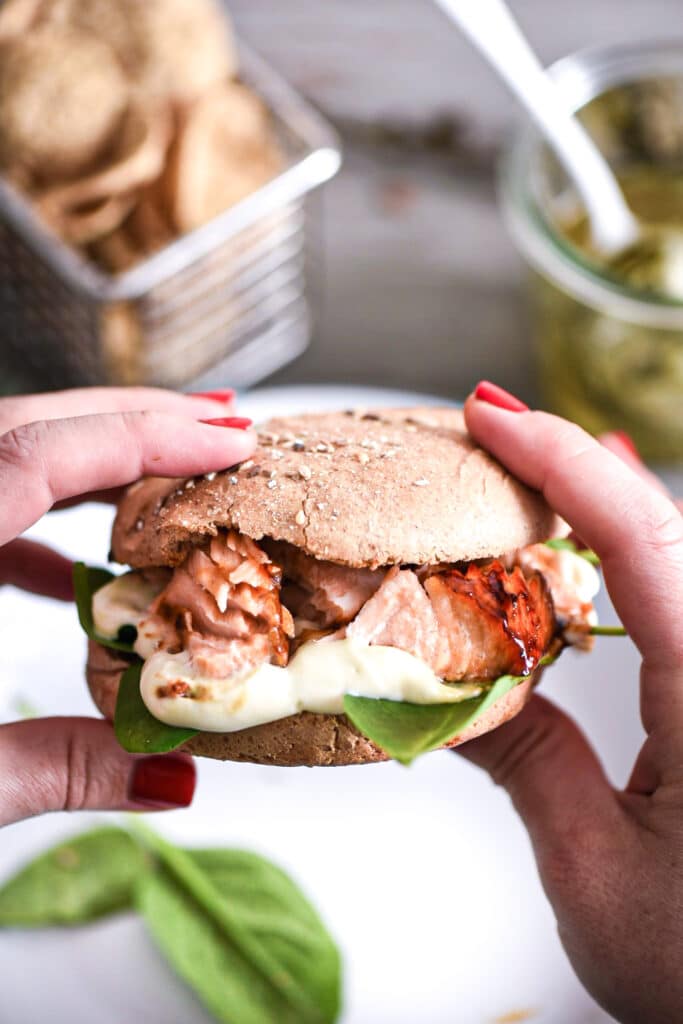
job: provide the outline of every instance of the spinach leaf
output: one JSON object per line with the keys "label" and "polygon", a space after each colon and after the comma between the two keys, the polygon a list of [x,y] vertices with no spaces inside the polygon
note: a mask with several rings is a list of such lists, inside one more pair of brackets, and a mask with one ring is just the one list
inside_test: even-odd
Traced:
{"label": "spinach leaf", "polygon": [[126,909],[131,905],[133,884],[146,869],[149,857],[128,832],[116,827],[102,827],[74,837],[41,855],[7,881],[0,889],[0,927],[30,927],[82,924],[107,914]]}
{"label": "spinach leaf", "polygon": [[628,635],[627,630],[622,626],[602,626],[598,625],[596,626],[592,626],[589,631],[590,635],[603,636],[616,636],[623,637]]}
{"label": "spinach leaf", "polygon": [[356,728],[393,758],[406,766],[419,755],[437,749],[466,729],[487,709],[506,693],[522,681],[524,677],[506,675],[498,678],[487,692],[478,697],[469,699],[456,704],[419,705],[402,702],[346,695],[344,699],[344,711]]}
{"label": "spinach leaf", "polygon": [[600,565],[600,560],[597,554],[590,549],[579,549],[575,542],[568,538],[554,538],[545,542],[545,545],[554,550],[567,550],[578,555],[596,567]]}
{"label": "spinach leaf", "polygon": [[125,750],[134,753],[164,753],[175,749],[197,734],[197,730],[169,726],[156,719],[148,710],[142,699],[140,691],[141,662],[137,662],[127,668],[121,677],[114,716],[114,730],[118,741]]}
{"label": "spinach leaf", "polygon": [[244,925],[266,944],[274,956],[311,994],[325,1021],[334,1021],[340,1011],[341,962],[339,952],[316,911],[294,883],[283,871],[266,859],[248,851],[221,849],[187,850],[194,861],[209,877],[222,896],[240,916]]}
{"label": "spinach leaf", "polygon": [[[229,885],[226,893],[226,870],[221,868],[221,882],[217,885],[190,853],[174,847],[158,836],[145,830],[143,837],[158,858],[159,866],[155,872],[140,875],[135,892],[136,904],[157,944],[178,974],[192,987],[218,1021],[244,1024],[330,1024],[337,1016],[337,973],[333,975],[334,992],[320,1004],[319,994],[323,984],[327,993],[328,978],[318,979],[316,963],[308,963],[305,972],[295,971],[296,958],[291,956],[283,963],[280,957],[281,947],[273,946],[268,935],[256,928],[233,901],[235,885]],[[273,930],[281,933],[287,917],[295,912],[290,891],[284,901],[284,923],[273,921]],[[290,937],[301,942],[305,927],[299,923],[291,928]],[[310,986],[311,971],[316,971],[316,983]],[[306,908],[303,921],[310,920],[310,908]],[[323,956],[323,968],[328,972],[327,961]]]}
{"label": "spinach leaf", "polygon": [[92,599],[94,594],[106,584],[116,577],[106,569],[90,567],[81,562],[76,562],[73,568],[73,582],[75,599],[80,623],[87,636],[103,646],[131,654],[135,653],[133,647],[135,636],[131,639],[120,636],[115,639],[103,637],[97,633],[92,616]]}

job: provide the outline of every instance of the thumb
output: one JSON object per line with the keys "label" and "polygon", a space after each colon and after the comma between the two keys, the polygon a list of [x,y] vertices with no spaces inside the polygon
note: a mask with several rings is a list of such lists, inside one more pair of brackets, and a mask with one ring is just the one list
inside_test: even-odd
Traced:
{"label": "thumb", "polygon": [[528,830],[541,871],[554,856],[571,846],[576,848],[577,836],[594,841],[602,829],[609,829],[618,809],[613,791],[595,754],[576,724],[558,706],[535,694],[524,710],[505,725],[457,748],[458,753],[489,772],[494,782],[505,787]]}
{"label": "thumb", "polygon": [[0,726],[0,826],[47,811],[92,809],[145,810],[184,807],[191,803],[195,785],[195,765],[188,755],[176,753],[141,757],[127,753],[119,746],[110,723],[96,719],[55,717],[24,721]]}

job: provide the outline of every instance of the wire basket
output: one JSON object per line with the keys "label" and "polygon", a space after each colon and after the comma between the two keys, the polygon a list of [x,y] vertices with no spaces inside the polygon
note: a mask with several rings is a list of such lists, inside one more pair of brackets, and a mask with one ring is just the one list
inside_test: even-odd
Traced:
{"label": "wire basket", "polygon": [[180,388],[208,373],[239,387],[247,387],[297,356],[309,343],[310,329],[307,272],[321,212],[310,193],[335,174],[341,161],[338,140],[333,128],[253,52],[240,45],[240,76],[266,103],[285,162],[284,170],[267,184],[203,226],[183,236],[123,274],[108,274],[60,241],[40,220],[26,199],[0,178],[0,358],[3,365],[0,392],[93,384],[149,384]]}

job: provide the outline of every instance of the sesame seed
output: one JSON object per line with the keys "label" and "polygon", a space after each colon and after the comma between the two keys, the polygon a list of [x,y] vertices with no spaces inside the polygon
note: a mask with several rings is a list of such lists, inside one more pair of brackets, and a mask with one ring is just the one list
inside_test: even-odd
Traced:
{"label": "sesame seed", "polygon": [[301,465],[298,470],[300,476],[305,480],[310,480],[312,475],[311,469],[305,465]]}
{"label": "sesame seed", "polygon": [[188,480],[187,480],[184,486],[186,491],[194,488],[195,487],[195,483],[194,479],[190,479]]}
{"label": "sesame seed", "polygon": [[272,478],[268,480],[267,485],[268,489],[273,489],[277,487],[277,482],[276,480]]}
{"label": "sesame seed", "polygon": [[229,478],[229,482],[234,485],[237,484],[238,479],[236,475],[231,475]]}
{"label": "sesame seed", "polygon": [[270,477],[271,479],[275,478],[277,474],[277,470],[275,469],[274,469],[270,471]]}
{"label": "sesame seed", "polygon": [[215,471],[205,474],[204,478],[208,481],[211,482],[215,479],[216,475],[217,475]]}
{"label": "sesame seed", "polygon": [[413,481],[413,486],[421,487],[426,486],[430,483],[429,482],[428,480],[424,478],[420,478],[417,480]]}
{"label": "sesame seed", "polygon": [[364,451],[357,453],[356,457],[359,462],[364,465],[369,463],[370,459],[368,454]]}
{"label": "sesame seed", "polygon": [[254,459],[250,459],[242,463],[240,468],[244,469],[248,469],[252,467],[254,464]]}
{"label": "sesame seed", "polygon": [[144,521],[142,518],[138,518],[135,522],[135,530],[138,531],[142,530],[144,526]]}
{"label": "sesame seed", "polygon": [[319,511],[323,511],[327,505],[323,502],[317,502],[316,507]]}
{"label": "sesame seed", "polygon": [[276,449],[271,452],[271,458],[274,460],[279,460],[283,458],[284,454],[282,451]]}
{"label": "sesame seed", "polygon": [[296,514],[295,521],[297,525],[302,526],[305,524],[306,518],[303,510],[299,510]]}

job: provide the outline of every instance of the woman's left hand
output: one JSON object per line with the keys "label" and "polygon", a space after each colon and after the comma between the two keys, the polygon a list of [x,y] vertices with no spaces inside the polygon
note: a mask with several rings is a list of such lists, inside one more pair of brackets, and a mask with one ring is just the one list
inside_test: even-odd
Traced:
{"label": "woman's left hand", "polygon": [[[19,536],[51,509],[86,500],[112,500],[120,489],[144,475],[187,477],[225,468],[250,456],[255,446],[255,435],[238,420],[233,426],[228,416],[231,392],[191,397],[157,389],[129,388],[96,388],[0,399],[0,584],[9,583],[26,590],[64,600],[72,599],[71,562],[60,554]],[[195,779],[193,761],[182,753],[143,758],[127,754],[117,743],[110,724],[98,719],[58,717],[23,721],[0,726],[0,825],[49,810],[98,808],[135,810],[184,806],[191,802]],[[45,652],[44,671],[49,674],[49,652]]]}

